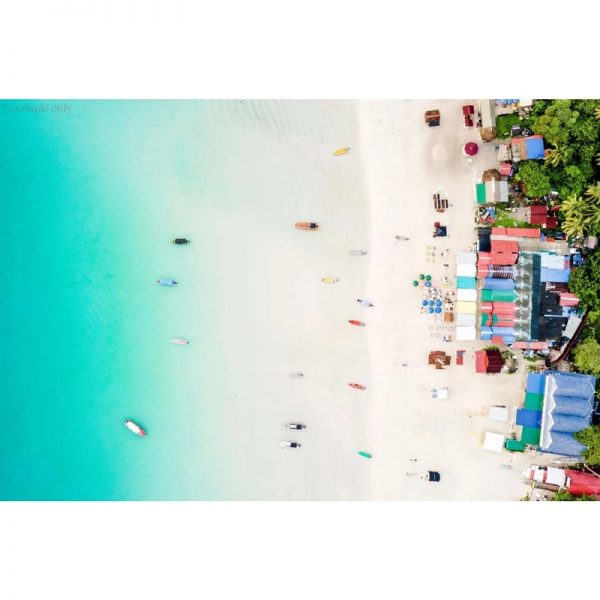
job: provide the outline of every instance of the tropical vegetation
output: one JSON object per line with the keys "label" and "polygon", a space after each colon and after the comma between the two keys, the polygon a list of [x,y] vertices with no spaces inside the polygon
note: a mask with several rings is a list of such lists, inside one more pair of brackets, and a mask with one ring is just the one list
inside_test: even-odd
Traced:
{"label": "tropical vegetation", "polygon": [[583,308],[593,311],[600,311],[600,252],[596,252],[585,260],[584,264],[573,270],[569,282],[569,289],[578,296],[581,302]]}
{"label": "tropical vegetation", "polygon": [[588,448],[583,453],[583,457],[586,464],[591,465],[600,465],[600,427],[593,425],[573,435]]}
{"label": "tropical vegetation", "polygon": [[597,501],[596,497],[588,495],[574,495],[565,490],[557,491],[551,501]]}
{"label": "tropical vegetation", "polygon": [[574,363],[579,372],[593,375],[600,378],[600,344],[594,337],[590,337],[578,343],[573,352],[574,356]]}

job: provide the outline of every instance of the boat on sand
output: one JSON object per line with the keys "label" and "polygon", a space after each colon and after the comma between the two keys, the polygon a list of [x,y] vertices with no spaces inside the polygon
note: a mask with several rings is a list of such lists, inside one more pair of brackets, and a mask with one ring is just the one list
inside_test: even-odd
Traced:
{"label": "boat on sand", "polygon": [[364,322],[356,320],[349,320],[348,322],[353,325],[361,327],[365,327],[367,325]]}
{"label": "boat on sand", "polygon": [[345,148],[340,148],[334,151],[333,154],[335,156],[339,156],[347,154],[350,150],[350,147],[343,147]]}
{"label": "boat on sand", "polygon": [[354,389],[361,390],[366,390],[366,386],[363,385],[358,383],[348,383],[348,385]]}
{"label": "boat on sand", "polygon": [[337,283],[339,280],[339,278],[335,277],[323,277],[322,280],[325,283],[331,284],[333,283]]}
{"label": "boat on sand", "polygon": [[316,230],[319,228],[319,224],[315,222],[297,222],[294,227],[300,230]]}

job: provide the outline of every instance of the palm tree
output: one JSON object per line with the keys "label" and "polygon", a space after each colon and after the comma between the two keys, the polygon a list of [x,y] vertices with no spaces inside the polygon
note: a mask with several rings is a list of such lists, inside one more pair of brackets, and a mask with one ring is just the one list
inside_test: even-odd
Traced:
{"label": "palm tree", "polygon": [[547,154],[544,158],[545,161],[552,166],[556,167],[562,162],[564,162],[564,154],[562,150],[555,144],[553,149],[549,150]]}
{"label": "palm tree", "polygon": [[596,182],[596,183],[588,187],[585,194],[586,197],[592,200],[596,203],[600,205],[600,182]]}

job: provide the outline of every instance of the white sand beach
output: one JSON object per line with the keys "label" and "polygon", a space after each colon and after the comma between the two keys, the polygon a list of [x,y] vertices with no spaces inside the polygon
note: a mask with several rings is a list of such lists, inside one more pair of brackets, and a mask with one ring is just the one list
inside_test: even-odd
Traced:
{"label": "white sand beach", "polygon": [[[527,491],[519,475],[532,456],[484,451],[482,443],[485,431],[508,434],[523,393],[526,363],[513,375],[476,375],[473,351],[486,345],[480,342],[442,342],[441,334],[454,335],[432,316],[420,314],[421,291],[410,284],[421,273],[430,273],[438,286],[445,271],[453,283],[455,252],[472,249],[474,239],[474,181],[495,164],[493,144],[481,144],[476,128],[465,129],[460,107],[475,100],[428,101],[371,101],[326,103],[326,109],[281,103],[277,106],[251,105],[262,128],[253,139],[263,152],[246,158],[247,177],[239,179],[233,193],[287,194],[280,213],[271,215],[267,234],[264,227],[264,213],[215,213],[211,218],[228,220],[220,226],[229,236],[221,239],[219,271],[238,274],[234,293],[222,291],[227,319],[221,324],[223,345],[227,348],[227,392],[217,401],[225,412],[219,444],[229,463],[226,474],[229,497],[242,499],[337,500],[519,500]],[[438,371],[427,365],[428,351],[440,349],[452,354],[452,366]],[[445,189],[452,206],[443,214],[434,212],[432,193]],[[506,405],[511,413],[507,424],[489,421],[489,406]],[[427,128],[422,113],[431,107],[441,110],[441,127]],[[321,226],[317,233],[294,230],[294,221],[317,220]],[[470,164],[461,151],[466,141],[477,141],[481,149]],[[430,468],[442,473],[441,483],[429,483],[418,478]],[[433,239],[433,221],[440,221],[448,227],[449,237]],[[431,399],[431,387],[449,386],[449,399]],[[282,428],[283,422],[306,422],[307,430],[292,433]],[[303,443],[299,450],[279,450],[282,438]],[[272,171],[259,180],[255,174],[264,172],[265,157],[275,162]],[[243,240],[249,254],[244,257],[238,243],[227,253],[231,239]],[[436,262],[426,262],[427,247],[437,246]],[[455,365],[456,349],[466,350],[464,366]],[[334,158],[332,151],[343,146],[351,146],[349,154]],[[271,120],[286,134],[273,140]],[[364,329],[348,325],[348,318],[366,321]],[[328,285],[320,281],[325,276],[340,277],[339,283]],[[350,389],[349,381],[367,385],[366,391]],[[362,296],[375,305],[368,309],[355,301]],[[366,249],[367,256],[349,256],[352,249]],[[305,372],[303,379],[290,379],[289,372]],[[372,453],[371,461],[358,456],[359,450]],[[396,241],[395,235],[409,236],[410,241]],[[255,280],[261,280],[261,294],[257,296]]]}

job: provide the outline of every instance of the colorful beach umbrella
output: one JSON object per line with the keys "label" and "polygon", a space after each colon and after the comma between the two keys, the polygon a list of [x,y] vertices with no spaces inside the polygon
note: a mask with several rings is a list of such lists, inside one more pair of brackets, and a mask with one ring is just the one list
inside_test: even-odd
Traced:
{"label": "colorful beach umbrella", "polygon": [[434,306],[434,300],[431,300],[428,302],[429,306]]}
{"label": "colorful beach umbrella", "polygon": [[478,145],[474,142],[468,142],[464,147],[464,153],[468,156],[474,156],[477,154],[478,150]]}
{"label": "colorful beach umbrella", "polygon": [[435,312],[439,314],[440,313],[442,312],[442,309],[439,307],[438,306],[435,310]]}
{"label": "colorful beach umbrella", "polygon": [[425,279],[425,275],[424,274],[420,274],[419,277],[420,280],[424,280]]}
{"label": "colorful beach umbrella", "polygon": [[428,301],[426,300],[422,300],[422,306],[426,306],[428,305]]}
{"label": "colorful beach umbrella", "polygon": [[431,279],[431,275],[427,274],[425,277],[426,281],[430,281]]}
{"label": "colorful beach umbrella", "polygon": [[439,306],[437,307],[442,306],[442,301],[438,299],[436,302],[436,305]]}
{"label": "colorful beach umbrella", "polygon": [[413,280],[412,285],[416,287],[416,286],[420,285],[419,284],[417,280]]}
{"label": "colorful beach umbrella", "polygon": [[431,282],[427,281],[425,283],[425,287],[430,288],[431,286]]}
{"label": "colorful beach umbrella", "polygon": [[434,308],[430,307],[429,308],[428,310],[429,314],[433,314],[434,312]]}

